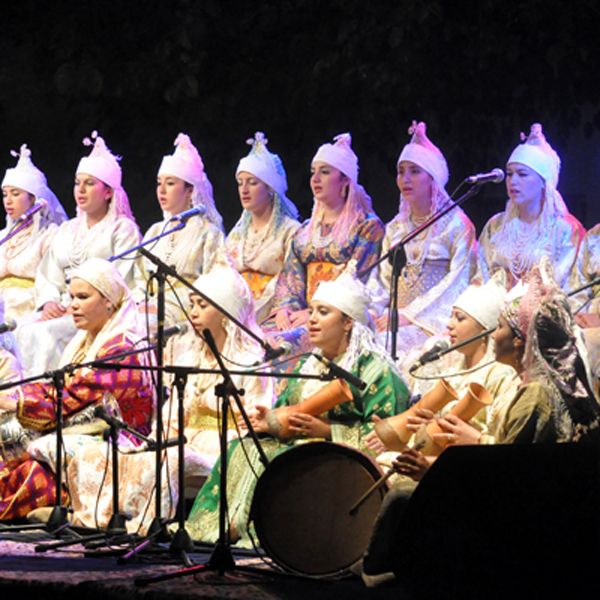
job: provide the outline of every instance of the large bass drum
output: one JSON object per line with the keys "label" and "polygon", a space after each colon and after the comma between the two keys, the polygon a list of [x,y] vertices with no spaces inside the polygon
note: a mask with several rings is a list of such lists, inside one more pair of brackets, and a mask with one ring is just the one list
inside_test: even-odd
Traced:
{"label": "large bass drum", "polygon": [[371,494],[354,515],[349,514],[350,509],[366,490],[383,475],[375,462],[365,454],[347,446],[326,442],[310,442],[296,447],[276,457],[270,464],[258,481],[253,499],[250,518],[254,523],[259,541],[266,553],[280,566],[289,572],[318,577],[331,577],[343,574],[354,563],[361,558],[368,545],[374,522],[387,487],[383,486]]}

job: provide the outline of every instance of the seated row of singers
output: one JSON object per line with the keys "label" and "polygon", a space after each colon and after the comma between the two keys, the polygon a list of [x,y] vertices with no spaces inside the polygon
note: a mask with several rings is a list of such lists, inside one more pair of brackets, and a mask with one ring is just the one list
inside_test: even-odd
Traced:
{"label": "seated row of singers", "polygon": [[[447,326],[452,340],[462,341],[498,322],[494,335],[461,348],[462,355],[444,375],[455,382],[437,385],[408,413],[409,390],[396,365],[378,341],[369,312],[370,293],[356,275],[356,264],[353,260],[337,279],[319,284],[309,305],[308,336],[315,352],[298,360],[294,371],[300,378],[284,381],[277,391],[271,378],[246,374],[234,376],[235,385],[244,388],[243,400],[255,429],[263,435],[262,446],[270,459],[308,439],[330,439],[378,457],[386,465],[386,449],[396,452],[410,442],[410,432],[427,437],[418,461],[433,460],[449,443],[578,442],[598,436],[599,408],[588,382],[584,358],[566,297],[553,280],[546,261],[534,268],[527,282],[514,287],[507,298],[505,288],[494,279],[483,286],[470,286],[456,301]],[[103,403],[138,432],[153,435],[153,388],[150,374],[142,369],[98,369],[82,366],[66,373],[63,392],[67,464],[63,499],[71,504],[75,523],[105,527],[113,511],[111,479],[106,444],[99,433],[94,408]],[[54,437],[56,388],[52,384],[35,381],[0,394],[2,450],[0,469],[0,518],[8,519],[35,514],[56,500],[53,472],[56,462]],[[143,319],[117,266],[102,259],[90,259],[74,270],[70,281],[71,311],[77,332],[62,355],[61,364],[77,364],[134,349],[144,331]],[[184,394],[185,472],[209,477],[197,497],[186,526],[196,539],[210,542],[216,540],[218,500],[218,400],[214,392],[219,374],[191,375]],[[263,355],[259,344],[194,292],[188,299],[192,330],[186,333],[188,344],[172,338],[166,350],[173,365],[217,366],[200,333],[209,328],[220,352],[238,366],[251,366]],[[145,532],[154,514],[155,458],[144,450],[136,436],[126,433],[120,437],[120,509],[132,516],[128,529]],[[231,538],[241,544],[249,544],[248,514],[256,478],[263,468],[249,439],[235,440],[244,434],[236,408],[228,426],[230,439],[228,489]],[[207,294],[254,333],[261,333],[256,325],[253,296],[247,282],[223,259],[194,282],[199,291]],[[163,516],[173,515],[178,494],[176,449],[170,448],[162,467],[161,509]],[[465,390],[474,391],[481,410],[470,416],[451,407],[446,417],[434,421],[430,398],[441,391],[449,400],[458,400]],[[319,356],[331,360],[366,383],[364,387],[340,380],[301,379],[328,371]],[[179,433],[175,392],[162,408],[167,438]],[[151,362],[145,353],[127,355],[124,364],[142,368]],[[396,420],[405,413],[406,423]]]}
{"label": "seated row of singers", "polygon": [[[380,255],[447,203],[448,168],[442,153],[427,137],[424,123],[412,124],[412,139],[403,149],[397,162],[397,182],[401,193],[399,213],[385,228],[372,209],[370,198],[358,181],[358,162],[348,134],[337,136],[335,143],[321,146],[313,158],[310,184],[315,199],[311,217],[300,226],[294,204],[286,197],[287,183],[281,160],[267,149],[265,137],[257,132],[250,153],[240,161],[236,173],[243,209],[242,216],[225,241],[222,224],[200,156],[186,134],[177,136],[175,153],[164,157],[158,172],[157,195],[165,218],[147,231],[146,239],[175,227],[170,218],[196,206],[200,212],[186,220],[186,226],[163,237],[149,248],[189,281],[208,270],[223,245],[250,286],[255,299],[257,323],[275,339],[288,338],[302,349],[307,349],[307,306],[319,282],[334,279],[351,258],[355,258],[360,279],[368,283],[374,299],[372,312],[384,340],[388,324],[390,269],[388,261],[371,270]],[[477,244],[474,226],[460,208],[456,208],[406,245],[407,260],[398,282],[398,352],[400,365],[431,336],[442,333],[451,304],[475,276],[487,281],[492,272],[503,270],[509,287],[544,256],[550,257],[559,286],[569,290],[591,279],[596,272],[596,227],[585,236],[581,224],[569,213],[557,189],[560,160],[546,140],[538,123],[524,142],[516,147],[507,161],[507,208],[487,222]],[[91,155],[83,157],[77,167],[74,190],[78,215],[69,221],[41,172],[32,163],[29,149],[23,145],[16,167],[7,170],[2,184],[7,217],[0,253],[0,286],[8,319],[17,319],[17,337],[27,374],[38,374],[56,366],[59,355],[76,331],[66,313],[69,300],[67,283],[73,270],[90,257],[110,258],[134,246],[140,238],[122,183],[121,167],[100,136],[95,134],[84,142],[92,147]],[[140,308],[153,322],[155,299],[147,307],[147,284],[154,265],[146,259],[123,257],[117,265]],[[177,294],[183,289],[173,281],[167,288],[167,325],[184,319]],[[587,289],[572,301],[585,304],[593,292]],[[33,218],[22,220],[34,208]]]}

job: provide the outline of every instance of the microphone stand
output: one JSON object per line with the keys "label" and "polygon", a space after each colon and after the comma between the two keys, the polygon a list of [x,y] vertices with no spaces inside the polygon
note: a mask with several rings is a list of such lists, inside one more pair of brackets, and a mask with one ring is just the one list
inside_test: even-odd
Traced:
{"label": "microphone stand", "polygon": [[41,523],[34,523],[6,526],[0,528],[1,532],[18,531],[25,531],[39,529],[43,529],[52,534],[58,536],[65,530],[75,536],[79,535],[70,529],[70,524],[67,518],[67,508],[62,505],[62,457],[63,435],[63,394],[65,373],[72,371],[72,365],[68,365],[60,369],[46,372],[42,374],[26,378],[16,382],[10,382],[0,385],[0,391],[42,379],[51,379],[56,393],[55,411],[56,419],[56,428],[54,432],[56,437],[56,464],[54,481],[55,493],[55,502],[48,520],[45,524]]}
{"label": "microphone stand", "polygon": [[391,260],[392,264],[392,272],[390,284],[390,317],[388,320],[388,333],[391,337],[391,356],[395,362],[397,359],[397,350],[398,314],[397,304],[398,282],[402,269],[406,262],[406,256],[404,248],[406,244],[419,235],[452,210],[460,205],[468,199],[476,195],[479,192],[483,181],[475,184],[466,192],[456,200],[443,207],[439,210],[426,221],[405,235],[399,242],[394,245],[372,265],[367,270],[360,273],[359,276],[363,277],[385,260]]}
{"label": "microphone stand", "polygon": [[32,221],[33,215],[32,215],[20,223],[18,223],[16,227],[9,231],[4,238],[0,239],[0,247],[7,242],[19,233],[30,225]]}
{"label": "microphone stand", "polygon": [[[262,462],[267,467],[269,462],[263,450],[249,421],[240,398],[244,390],[237,390],[232,380],[230,372],[224,364],[221,354],[209,329],[203,329],[203,336],[218,364],[218,372],[223,376],[223,382],[215,386],[215,395],[221,400],[220,458],[219,533],[218,540],[207,563],[196,565],[191,565],[186,568],[164,575],[136,578],[135,584],[141,586],[160,581],[186,576],[205,571],[216,571],[220,576],[224,576],[225,572],[235,570],[236,566],[232,553],[227,522],[227,449],[228,441],[227,437],[230,402],[229,397],[234,398],[238,408],[251,432]],[[180,520],[180,528],[178,533],[185,530],[182,504],[183,490],[180,489],[178,516]],[[250,567],[238,567],[236,568],[252,572],[261,572]],[[183,477],[182,460],[182,454],[180,454],[180,477]],[[182,403],[179,404],[182,418]]]}
{"label": "microphone stand", "polygon": [[[173,553],[182,552],[184,559],[190,566],[191,562],[185,553],[193,546],[188,545],[189,535],[185,529],[185,484],[184,461],[184,448],[186,441],[183,435],[184,421],[183,391],[185,387],[185,380],[189,374],[223,374],[221,369],[216,370],[204,368],[176,366],[143,366],[106,362],[112,360],[116,360],[134,353],[146,351],[148,348],[109,356],[97,361],[91,361],[80,366],[108,369],[141,369],[151,371],[162,371],[175,374],[176,386],[178,390],[178,424],[179,434],[177,440],[179,461],[178,472],[179,495],[177,509],[177,519],[179,527],[169,550]],[[231,375],[260,376],[287,378],[317,379],[323,381],[330,381],[339,377],[330,371],[320,374],[306,374],[233,370],[226,370],[229,379]],[[248,429],[248,433],[253,439],[265,468],[269,462],[258,440],[238,395],[232,394]],[[214,563],[224,569],[231,564],[228,557],[231,553],[228,542],[216,549]],[[140,581],[140,585],[169,579],[193,573],[196,566],[193,565],[184,570],[157,576],[153,578]],[[227,431],[225,426],[225,431],[220,431],[220,443],[221,461],[226,467],[227,457]],[[142,548],[137,547],[117,560],[121,563],[125,562]],[[221,489],[226,491],[226,485],[221,482]],[[201,570],[206,570],[207,566],[203,565]],[[223,416],[223,424],[228,423]],[[209,336],[205,330],[204,335]]]}

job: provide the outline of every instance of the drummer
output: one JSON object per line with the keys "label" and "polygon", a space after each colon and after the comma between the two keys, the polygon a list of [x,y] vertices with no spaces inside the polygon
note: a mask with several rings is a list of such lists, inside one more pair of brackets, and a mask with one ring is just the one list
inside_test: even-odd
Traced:
{"label": "drummer", "polygon": [[[369,299],[365,286],[355,278],[355,262],[351,261],[345,271],[334,281],[321,282],[310,303],[308,326],[310,341],[315,346],[313,354],[300,360],[294,371],[299,378],[290,380],[273,410],[258,407],[250,416],[253,427],[261,435],[261,446],[269,459],[308,440],[328,440],[345,444],[370,453],[366,440],[376,420],[397,414],[407,408],[408,390],[392,360],[375,339],[367,311]],[[252,547],[247,524],[257,477],[265,470],[251,438],[246,437],[230,444],[227,488],[230,540],[241,546]],[[186,526],[193,538],[213,544],[218,538],[220,461],[196,498]],[[303,375],[326,374],[329,369],[317,357],[329,359],[367,384],[363,389],[341,380],[302,379]]]}

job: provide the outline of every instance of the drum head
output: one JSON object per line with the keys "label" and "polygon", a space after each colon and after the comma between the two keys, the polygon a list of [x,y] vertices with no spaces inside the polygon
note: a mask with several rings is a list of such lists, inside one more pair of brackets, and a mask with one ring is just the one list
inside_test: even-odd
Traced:
{"label": "drum head", "polygon": [[349,510],[371,485],[381,477],[381,472],[373,461],[365,454],[346,446],[325,442],[313,442],[298,446],[280,455],[273,460],[258,481],[252,505],[251,513],[259,540],[266,553],[278,564],[287,570],[305,575],[320,576],[334,575],[344,571],[361,558],[368,545],[374,521],[387,488],[380,487],[363,503],[354,515],[349,515]]}

